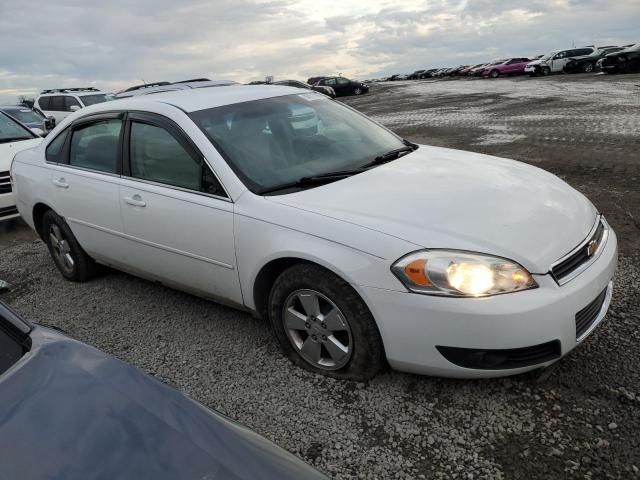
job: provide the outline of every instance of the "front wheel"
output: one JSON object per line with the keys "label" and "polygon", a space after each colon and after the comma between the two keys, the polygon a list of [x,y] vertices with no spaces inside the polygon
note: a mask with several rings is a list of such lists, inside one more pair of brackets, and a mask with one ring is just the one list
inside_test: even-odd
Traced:
{"label": "front wheel", "polygon": [[68,280],[78,282],[84,282],[94,277],[96,272],[97,267],[93,259],[87,255],[78,243],[65,220],[50,209],[43,217],[43,230],[49,251],[60,273]]}
{"label": "front wheel", "polygon": [[585,73],[589,73],[593,72],[594,66],[594,64],[590,62],[588,62],[583,65],[582,70]]}
{"label": "front wheel", "polygon": [[359,95],[362,94],[362,89],[358,87],[359,88],[355,88],[354,93],[355,95]]}
{"label": "front wheel", "polygon": [[363,381],[371,379],[384,365],[383,345],[376,323],[364,302],[350,285],[332,273],[319,266],[307,264],[300,264],[289,268],[276,279],[269,298],[269,317],[275,335],[283,351],[293,363],[313,372],[336,378]]}
{"label": "front wheel", "polygon": [[551,73],[551,71],[549,67],[544,67],[541,72],[543,76],[549,76]]}
{"label": "front wheel", "polygon": [[490,73],[490,77],[494,79],[499,77],[500,74],[498,70],[492,70]]}

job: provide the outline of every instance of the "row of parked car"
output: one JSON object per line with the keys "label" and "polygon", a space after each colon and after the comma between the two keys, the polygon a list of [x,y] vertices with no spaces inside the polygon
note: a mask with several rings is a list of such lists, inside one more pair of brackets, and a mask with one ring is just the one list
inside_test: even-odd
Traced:
{"label": "row of parked car", "polygon": [[528,74],[532,76],[541,75],[545,76],[554,73],[588,73],[596,71],[602,71],[608,73],[628,73],[640,71],[640,43],[620,46],[589,46],[558,50],[532,58],[524,57],[512,57],[471,65],[462,65],[454,67],[427,69],[421,69],[409,74],[396,74],[389,77],[372,80],[380,81],[415,80],[419,79],[453,77],[473,77],[496,78],[501,76],[520,75]]}

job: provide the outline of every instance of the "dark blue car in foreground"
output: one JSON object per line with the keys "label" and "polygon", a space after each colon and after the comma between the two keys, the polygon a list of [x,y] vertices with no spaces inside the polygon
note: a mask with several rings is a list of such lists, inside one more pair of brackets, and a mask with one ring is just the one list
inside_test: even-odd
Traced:
{"label": "dark blue car in foreground", "polygon": [[327,479],[323,475],[292,455],[238,423],[212,411],[145,373],[113,357],[54,330],[25,322],[0,301],[0,480],[70,480],[105,479],[194,480]]}

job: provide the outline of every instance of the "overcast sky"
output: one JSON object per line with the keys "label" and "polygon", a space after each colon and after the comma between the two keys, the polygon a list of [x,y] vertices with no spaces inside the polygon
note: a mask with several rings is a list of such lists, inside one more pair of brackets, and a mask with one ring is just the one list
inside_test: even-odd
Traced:
{"label": "overcast sky", "polygon": [[32,97],[42,88],[93,86],[113,91],[144,81],[177,80],[204,76],[214,79],[230,79],[244,82],[272,75],[279,79],[289,78],[304,79],[312,75],[339,74],[361,79],[431,67],[473,63],[509,56],[530,56],[574,45],[613,45],[640,42],[640,0],[363,0],[62,0],[0,0],[0,103],[14,102],[21,93]]}

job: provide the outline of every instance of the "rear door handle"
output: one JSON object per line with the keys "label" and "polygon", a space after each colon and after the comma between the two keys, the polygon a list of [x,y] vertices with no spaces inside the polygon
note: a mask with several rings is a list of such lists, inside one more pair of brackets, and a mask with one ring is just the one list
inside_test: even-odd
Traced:
{"label": "rear door handle", "polygon": [[63,189],[69,188],[69,185],[64,177],[60,177],[62,178],[53,179],[53,181],[52,181],[54,185],[60,188],[65,188]]}
{"label": "rear door handle", "polygon": [[141,196],[137,194],[133,195],[133,196],[124,198],[125,202],[130,205],[140,207],[145,207],[147,203],[143,201]]}

